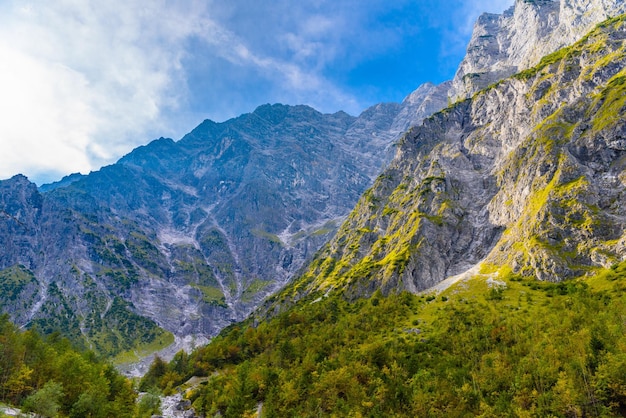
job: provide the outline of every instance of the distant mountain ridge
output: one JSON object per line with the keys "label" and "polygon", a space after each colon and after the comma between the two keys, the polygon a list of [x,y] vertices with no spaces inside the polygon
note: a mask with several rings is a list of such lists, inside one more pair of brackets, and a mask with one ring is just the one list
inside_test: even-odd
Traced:
{"label": "distant mountain ridge", "polygon": [[[159,327],[175,334],[181,344],[192,336],[199,343],[233,321],[242,319],[266,296],[282,286],[334,232],[357,200],[394,153],[394,144],[408,125],[447,103],[437,86],[425,85],[405,104],[377,104],[357,118],[342,112],[326,116],[307,106],[262,105],[253,112],[220,124],[207,120],[179,141],[161,138],[126,155],[115,164],[88,175],[73,175],[39,190],[22,175],[0,182],[2,213],[0,235],[6,244],[0,256],[0,284],[11,290],[11,298],[3,298],[3,308],[18,325],[37,326],[47,332],[60,329],[82,344],[104,353],[116,353],[153,340],[170,341]],[[127,337],[110,331],[122,320],[131,322],[134,333]],[[117,316],[108,315],[114,306]]]}

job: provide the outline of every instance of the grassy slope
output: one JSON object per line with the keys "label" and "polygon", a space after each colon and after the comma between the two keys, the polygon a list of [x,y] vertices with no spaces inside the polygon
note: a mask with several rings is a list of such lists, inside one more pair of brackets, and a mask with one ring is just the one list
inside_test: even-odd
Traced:
{"label": "grassy slope", "polygon": [[455,285],[438,295],[414,295],[406,293],[387,297],[377,295],[350,303],[338,295],[302,303],[298,307],[256,327],[249,323],[239,324],[227,330],[211,344],[188,357],[181,354],[170,364],[147,375],[143,384],[172,388],[194,375],[212,376],[208,383],[188,393],[197,409],[210,415],[219,411],[226,416],[241,416],[252,412],[262,403],[263,416],[582,416],[613,416],[626,406],[626,350],[624,314],[626,306],[626,264],[620,264],[589,279],[558,284],[540,283],[502,272],[497,276],[486,273]]}

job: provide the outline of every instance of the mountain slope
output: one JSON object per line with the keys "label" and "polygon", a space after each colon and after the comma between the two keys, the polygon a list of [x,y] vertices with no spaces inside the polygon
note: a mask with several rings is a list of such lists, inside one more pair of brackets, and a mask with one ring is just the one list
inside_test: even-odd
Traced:
{"label": "mountain slope", "polygon": [[181,353],[167,367],[153,367],[141,383],[158,385],[166,391],[175,390],[191,376],[208,376],[206,383],[190,389],[184,384],[180,387],[198,412],[210,416],[238,417],[256,413],[266,417],[369,416],[373,417],[562,416],[617,417],[626,406],[626,351],[623,318],[626,282],[626,267],[624,263],[589,280],[552,284],[510,275],[496,280],[488,275],[481,275],[459,283],[440,295],[415,295],[406,293],[348,301],[335,291],[320,299],[309,299],[267,321],[255,325],[248,321],[229,328],[207,346],[189,355]]}
{"label": "mountain slope", "polygon": [[341,288],[353,297],[370,295],[379,288],[386,293],[404,290],[415,292],[427,289],[449,277],[462,273],[483,261],[543,280],[558,281],[614,264],[625,258],[624,173],[626,127],[624,115],[624,83],[626,79],[625,28],[623,16],[601,25],[578,43],[547,57],[537,66],[499,83],[433,116],[407,134],[401,143],[396,158],[364,195],[337,234],[321,251],[300,279],[271,300],[298,298],[307,293]]}

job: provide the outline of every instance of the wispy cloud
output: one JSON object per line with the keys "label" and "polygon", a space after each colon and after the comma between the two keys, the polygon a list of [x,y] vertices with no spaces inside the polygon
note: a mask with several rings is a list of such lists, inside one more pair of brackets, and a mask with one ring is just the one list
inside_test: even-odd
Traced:
{"label": "wispy cloud", "polygon": [[[5,0],[0,6],[0,179],[22,172],[38,182],[55,180],[71,172],[88,172],[113,161],[136,146],[162,135],[178,138],[206,117],[220,121],[247,111],[264,102],[305,103],[324,111],[344,110],[358,114],[371,99],[366,90],[369,86],[350,85],[349,73],[395,49],[402,55],[406,33],[415,38],[416,31],[427,30],[420,22],[424,14],[441,8],[442,3],[434,0],[398,0],[391,4],[384,0],[305,0],[298,2],[287,0],[234,0],[227,2],[212,0],[106,0]],[[458,6],[452,16],[456,28],[446,42],[453,42],[468,36],[465,17],[474,13],[474,18],[485,6],[494,9],[493,2],[448,0]],[[423,57],[396,58],[395,65]],[[366,70],[379,72],[377,64]]]}
{"label": "wispy cloud", "polygon": [[[326,100],[356,108],[355,101],[316,72],[320,64],[308,68],[305,62],[310,56],[319,57],[325,46],[311,42],[311,38],[330,31],[332,23],[314,15],[304,22],[303,31],[309,38],[286,34],[277,42],[285,42],[294,54],[294,59],[253,50],[249,42],[213,19],[223,5],[200,1],[190,2],[126,0],[91,1],[63,0],[52,2],[37,0],[28,2],[15,0],[0,6],[0,103],[3,116],[0,122],[0,179],[22,172],[40,181],[52,180],[70,172],[92,170],[112,161],[153,136],[164,134],[180,135],[193,126],[181,127],[185,117],[177,118],[175,112],[187,103],[189,70],[182,65],[185,60],[192,65],[197,60],[225,59],[234,65],[256,71],[269,83],[281,87],[278,96],[320,104],[314,97],[323,91]],[[187,46],[191,38],[200,38],[211,55],[203,57]]]}
{"label": "wispy cloud", "polygon": [[[364,26],[367,15],[375,1],[366,7],[355,0],[343,1],[339,6],[334,2],[321,0],[298,2],[278,0],[268,3],[249,0],[236,0],[234,6],[213,5],[211,18],[204,20],[203,25],[197,32],[197,36],[202,39],[209,55],[222,58],[239,69],[244,69],[253,77],[258,77],[258,89],[265,89],[266,99],[291,103],[305,103],[324,111],[343,109],[355,113],[361,111],[363,105],[352,95],[326,75],[328,69],[340,60],[342,65],[349,64],[351,58],[360,54],[359,50],[371,50],[378,42],[367,43],[367,37],[376,37],[380,33],[369,33]],[[356,48],[349,38],[359,31],[363,48]],[[218,76],[213,87],[219,89],[221,80]]]}
{"label": "wispy cloud", "polygon": [[[273,56],[252,50],[245,40],[213,22],[207,20],[204,27],[198,32],[198,36],[213,47],[215,54],[220,56],[237,66],[254,69],[273,86],[273,95],[282,96],[289,102],[305,103],[321,108],[326,108],[329,103],[333,106],[341,106],[350,110],[355,110],[359,105],[354,98],[349,96],[327,79],[321,75],[325,62],[322,49],[332,47],[327,43],[317,42],[308,38],[297,36],[293,33],[277,34],[277,42],[286,42],[293,55],[284,56],[280,53]],[[319,21],[311,25],[318,30],[323,30],[325,23]],[[308,62],[310,57],[314,62]]]}
{"label": "wispy cloud", "polygon": [[18,172],[24,172],[33,177],[47,180],[72,171],[88,171],[112,160],[146,140],[145,134],[164,129],[160,122],[163,110],[176,108],[180,98],[176,88],[183,76],[180,65],[182,45],[190,29],[181,23],[186,22],[187,11],[172,7],[166,2],[144,2],[132,0],[86,1],[74,0],[54,1],[14,1],[4,5],[0,19],[0,80],[3,93],[0,97],[0,107],[4,111],[0,126],[0,177],[7,177]]}

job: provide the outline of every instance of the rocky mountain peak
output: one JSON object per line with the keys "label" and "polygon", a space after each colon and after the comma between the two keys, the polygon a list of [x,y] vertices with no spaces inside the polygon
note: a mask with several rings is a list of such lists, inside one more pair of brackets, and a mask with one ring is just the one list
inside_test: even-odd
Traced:
{"label": "rocky mountain peak", "polygon": [[621,0],[516,0],[515,5],[501,14],[483,14],[477,21],[464,59],[460,65],[454,78],[450,96],[454,99],[465,98],[497,81],[538,64],[541,58],[567,45],[574,43],[595,26],[606,19],[626,12],[626,4]]}
{"label": "rocky mountain peak", "polygon": [[41,207],[41,200],[35,184],[29,181],[26,176],[19,174],[7,180],[0,182],[0,216],[9,221],[7,226],[18,227],[23,227],[23,219],[37,215],[31,209],[39,210]]}
{"label": "rocky mountain peak", "polygon": [[437,85],[427,82],[422,85],[403,100],[402,106],[393,126],[394,131],[406,132],[411,127],[421,124],[424,118],[431,115],[444,108],[448,105],[448,97],[451,86],[451,82],[447,81]]}
{"label": "rocky mountain peak", "polygon": [[31,184],[30,180],[24,175],[22,174],[18,174],[11,177],[11,178],[4,181],[7,185],[12,185],[12,184],[25,186]]}

